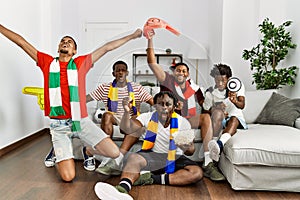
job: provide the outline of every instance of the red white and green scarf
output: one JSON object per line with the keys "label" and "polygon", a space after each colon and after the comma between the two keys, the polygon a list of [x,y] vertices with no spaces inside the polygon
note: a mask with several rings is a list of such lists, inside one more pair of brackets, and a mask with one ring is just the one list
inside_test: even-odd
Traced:
{"label": "red white and green scarf", "polygon": [[[118,104],[118,91],[117,82],[115,78],[110,86],[110,87],[108,95],[108,99],[107,103],[108,111],[115,113],[117,112]],[[132,110],[134,115],[138,115],[139,114],[137,111],[136,105],[133,88],[130,82],[127,82],[127,84],[128,94],[132,101]]]}
{"label": "red white and green scarf", "polygon": [[[49,92],[50,108],[50,112],[49,117],[54,117],[62,115],[66,115],[62,105],[62,97],[60,83],[60,67],[59,63],[58,58],[55,58],[50,65],[49,76]],[[80,126],[81,115],[79,98],[78,85],[78,73],[76,65],[73,59],[71,59],[68,64],[67,69],[67,76],[69,88],[70,98],[71,111],[72,121],[72,126],[71,130],[74,132],[82,130]]]}
{"label": "red white and green scarf", "polygon": [[188,112],[187,117],[191,117],[196,115],[196,105],[195,96],[194,96],[196,92],[199,88],[199,86],[194,83],[191,79],[187,80],[186,81],[186,88],[183,94],[182,90],[176,81],[175,82],[175,88],[178,95],[184,99],[187,100],[188,110]]}
{"label": "red white and green scarf", "polygon": [[[177,113],[173,112],[172,115],[170,122],[170,129],[169,148],[168,155],[166,163],[165,172],[169,174],[174,173],[175,169],[175,164],[176,148],[177,148],[173,139],[173,133],[177,132],[178,130],[178,117]],[[151,150],[154,146],[157,134],[158,134],[158,113],[154,112],[151,117],[150,121],[149,121],[146,133],[143,144],[142,145],[142,150]]]}

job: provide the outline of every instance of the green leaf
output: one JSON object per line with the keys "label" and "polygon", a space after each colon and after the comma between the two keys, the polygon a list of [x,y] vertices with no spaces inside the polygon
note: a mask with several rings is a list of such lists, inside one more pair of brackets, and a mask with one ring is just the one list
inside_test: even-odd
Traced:
{"label": "green leaf", "polygon": [[288,54],[290,49],[294,49],[298,46],[294,42],[293,44],[291,34],[285,29],[292,24],[292,21],[287,21],[278,26],[277,26],[268,19],[270,18],[265,18],[262,23],[257,26],[262,36],[260,43],[255,46],[250,50],[244,49],[243,51],[242,58],[249,61],[253,79],[252,84],[256,84],[256,89],[277,89],[285,85],[294,85],[295,83],[296,72],[298,69],[296,66],[288,67],[281,66],[281,69],[277,69],[280,62],[285,59]]}

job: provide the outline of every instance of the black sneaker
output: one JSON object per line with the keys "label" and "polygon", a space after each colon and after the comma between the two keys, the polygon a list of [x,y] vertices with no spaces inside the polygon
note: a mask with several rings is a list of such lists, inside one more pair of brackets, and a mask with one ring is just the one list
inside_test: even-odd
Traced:
{"label": "black sneaker", "polygon": [[47,155],[44,161],[45,166],[48,167],[53,167],[55,164],[56,158],[54,153],[54,149],[53,146]]}
{"label": "black sneaker", "polygon": [[82,149],[82,153],[84,161],[83,163],[84,167],[84,169],[88,170],[89,171],[94,171],[96,167],[94,166],[96,165],[95,162],[95,158],[92,156],[88,156],[86,153],[86,147],[83,147]]}

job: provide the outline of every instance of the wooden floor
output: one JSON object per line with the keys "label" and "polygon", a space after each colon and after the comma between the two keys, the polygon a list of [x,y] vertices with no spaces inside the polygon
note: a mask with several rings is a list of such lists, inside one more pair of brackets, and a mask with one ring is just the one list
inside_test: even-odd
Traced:
{"label": "wooden floor", "polygon": [[[43,133],[43,135],[11,152],[0,157],[0,200],[55,200],[59,199],[68,200],[96,200],[97,198],[94,192],[93,188],[96,182],[103,181],[113,184],[117,184],[120,177],[112,177],[102,176],[94,172],[85,171],[82,166],[82,161],[76,161],[76,168],[77,172],[76,179],[71,183],[66,183],[62,182],[57,173],[55,168],[45,168],[43,161],[44,157],[47,153],[51,145],[49,135]],[[225,199],[234,199],[238,200],[257,199],[263,200],[268,199],[300,199],[300,193],[249,191],[236,191],[232,190],[227,182],[215,183],[205,178],[196,184],[184,187],[165,186],[159,185],[138,186],[134,187],[130,193],[135,200],[159,200],[166,199],[181,200],[210,199],[214,200]]]}

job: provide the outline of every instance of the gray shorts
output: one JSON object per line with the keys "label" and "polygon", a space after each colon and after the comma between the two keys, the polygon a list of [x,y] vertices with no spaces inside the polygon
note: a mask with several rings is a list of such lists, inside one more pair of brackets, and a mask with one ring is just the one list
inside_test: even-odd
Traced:
{"label": "gray shorts", "polygon": [[[147,165],[141,170],[146,171],[150,171],[154,174],[162,174],[165,172],[165,168],[168,155],[167,153],[158,153],[150,151],[139,151],[137,153],[145,158],[147,162]],[[198,164],[194,161],[190,159],[183,155],[176,155],[175,160],[176,158],[175,165],[175,171],[182,169],[187,166],[191,165],[195,165],[198,166]]]}
{"label": "gray shorts", "polygon": [[90,146],[94,147],[101,141],[109,136],[99,127],[91,120],[87,117],[80,120],[81,130],[80,132],[72,132],[71,129],[72,122],[70,119],[66,120],[50,119],[50,132],[55,153],[56,157],[56,162],[60,162],[60,161],[74,158],[73,151],[72,142],[72,138],[80,138],[84,142]]}

